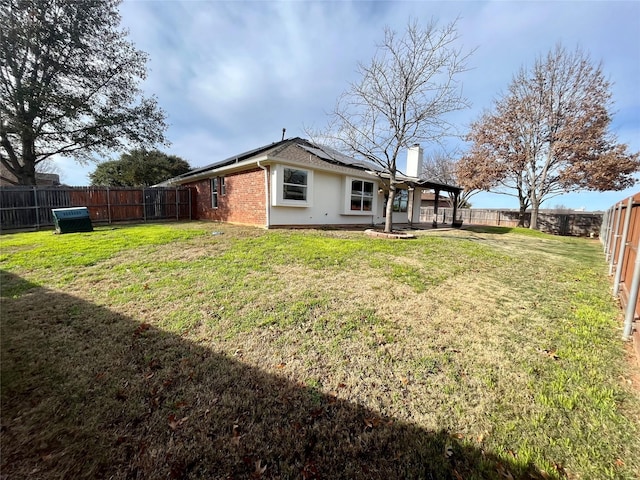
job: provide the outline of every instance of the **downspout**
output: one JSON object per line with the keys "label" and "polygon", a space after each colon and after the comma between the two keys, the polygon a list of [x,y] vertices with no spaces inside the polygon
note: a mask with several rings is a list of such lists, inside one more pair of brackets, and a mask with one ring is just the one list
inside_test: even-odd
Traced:
{"label": "downspout", "polygon": [[270,207],[269,176],[269,169],[261,164],[259,160],[257,162],[257,166],[265,172],[264,180],[265,194],[265,203],[266,223],[265,228],[268,229],[270,228]]}

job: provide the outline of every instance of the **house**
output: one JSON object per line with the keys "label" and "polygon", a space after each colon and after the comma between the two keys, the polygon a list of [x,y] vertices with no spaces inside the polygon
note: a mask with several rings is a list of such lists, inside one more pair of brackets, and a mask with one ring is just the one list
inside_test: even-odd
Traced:
{"label": "house", "polygon": [[[421,207],[435,207],[436,197],[435,192],[423,191],[421,195]],[[450,198],[440,195],[438,197],[438,203],[440,208],[453,208],[453,203]]]}
{"label": "house", "polygon": [[[273,143],[191,171],[162,183],[161,186],[183,186],[192,189],[192,218],[262,226],[268,228],[302,226],[369,226],[384,223],[386,197],[385,174],[379,166],[351,158],[327,147],[316,145],[302,138],[292,138]],[[423,188],[459,192],[459,187],[436,184],[418,178],[422,160],[422,149],[417,144],[408,151],[408,168],[413,170],[405,176],[399,175],[401,182],[394,204],[393,223],[419,223],[420,197]]]}
{"label": "house", "polygon": [[[35,172],[36,185],[41,186],[61,186],[59,174],[49,173]],[[17,177],[11,172],[4,165],[0,164],[0,186],[15,186],[19,184]]]}

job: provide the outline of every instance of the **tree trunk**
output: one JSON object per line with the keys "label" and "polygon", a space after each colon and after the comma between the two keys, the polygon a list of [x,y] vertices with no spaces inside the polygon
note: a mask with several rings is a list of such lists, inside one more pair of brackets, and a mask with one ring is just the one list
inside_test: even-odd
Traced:
{"label": "tree trunk", "polygon": [[525,225],[526,210],[527,208],[526,204],[525,204],[521,202],[520,204],[519,211],[518,223],[518,227],[524,227]]}
{"label": "tree trunk", "polygon": [[538,230],[538,219],[539,203],[537,199],[537,198],[532,200],[531,209],[531,216],[529,229]]}
{"label": "tree trunk", "polygon": [[35,142],[28,131],[23,131],[22,148],[22,164],[20,173],[18,176],[18,181],[20,185],[32,186],[36,185],[36,173],[35,169],[36,163]]}
{"label": "tree trunk", "polygon": [[391,233],[393,229],[392,214],[393,216],[393,204],[395,197],[396,191],[396,187],[392,181],[389,189],[389,193],[386,206],[386,214],[384,232],[387,233]]}

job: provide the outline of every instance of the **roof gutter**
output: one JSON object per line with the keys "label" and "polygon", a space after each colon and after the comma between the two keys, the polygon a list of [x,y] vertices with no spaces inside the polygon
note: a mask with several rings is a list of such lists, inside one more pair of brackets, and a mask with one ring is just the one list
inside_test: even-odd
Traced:
{"label": "roof gutter", "polygon": [[265,199],[265,209],[266,221],[265,228],[268,229],[270,228],[270,206],[269,201],[270,197],[269,186],[269,169],[261,164],[259,159],[256,163],[258,167],[264,171],[264,177]]}
{"label": "roof gutter", "polygon": [[196,174],[187,176],[180,178],[173,178],[166,181],[174,184],[181,184],[188,183],[216,176],[220,176],[232,171],[237,170],[257,162],[268,160],[269,156],[263,155],[256,160],[256,158],[252,158],[247,160],[238,161],[207,170]]}

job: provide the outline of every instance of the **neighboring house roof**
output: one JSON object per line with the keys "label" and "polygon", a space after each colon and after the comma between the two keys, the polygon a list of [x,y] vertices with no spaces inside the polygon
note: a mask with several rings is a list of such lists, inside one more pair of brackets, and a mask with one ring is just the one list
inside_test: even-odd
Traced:
{"label": "neighboring house roof", "polygon": [[[37,186],[60,186],[60,179],[59,174],[51,173],[46,173],[36,172],[35,177]],[[19,185],[19,183],[16,176],[9,172],[9,171],[4,165],[0,165],[0,186],[12,186]]]}
{"label": "neighboring house roof", "polygon": [[[421,195],[421,200],[424,201],[435,201],[436,197],[436,196],[434,192],[425,192],[423,191]],[[439,195],[438,197],[438,201],[441,202],[448,202],[450,198]]]}

